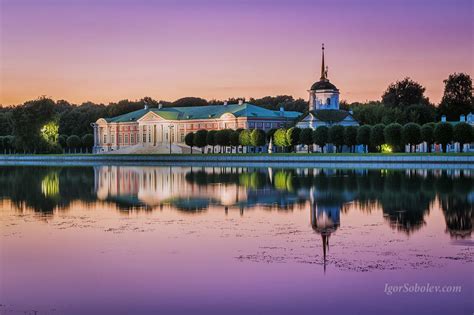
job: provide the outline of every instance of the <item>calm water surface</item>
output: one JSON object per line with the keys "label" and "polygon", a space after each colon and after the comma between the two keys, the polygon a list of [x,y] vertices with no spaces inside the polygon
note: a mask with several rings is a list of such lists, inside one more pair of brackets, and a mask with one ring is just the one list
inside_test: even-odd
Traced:
{"label": "calm water surface", "polygon": [[[474,254],[472,236],[474,197],[474,172],[463,170],[362,170],[246,168],[97,166],[93,167],[0,167],[0,314],[365,314],[472,314],[474,310],[473,271]],[[408,292],[429,285],[462,292]],[[395,286],[402,286],[401,292],[388,293]]]}

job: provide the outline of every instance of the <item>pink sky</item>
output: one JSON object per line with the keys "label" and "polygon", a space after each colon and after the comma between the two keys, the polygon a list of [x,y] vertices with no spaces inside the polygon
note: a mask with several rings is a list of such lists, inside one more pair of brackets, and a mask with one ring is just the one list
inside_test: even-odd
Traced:
{"label": "pink sky", "polygon": [[424,85],[431,100],[437,104],[442,96],[444,79],[452,72],[473,73],[473,5],[471,0],[316,1],[278,1],[184,0],[180,1],[114,0],[1,0],[1,76],[0,105],[16,104],[44,95],[77,103],[86,101],[109,102],[127,98],[133,100],[148,96],[157,99],[172,100],[187,96],[223,99],[230,97],[256,97],[284,94],[307,98],[307,90],[319,77],[321,42],[326,44],[326,60],[329,67],[329,79],[341,90],[341,98],[350,101],[377,100],[390,83],[408,76]]}

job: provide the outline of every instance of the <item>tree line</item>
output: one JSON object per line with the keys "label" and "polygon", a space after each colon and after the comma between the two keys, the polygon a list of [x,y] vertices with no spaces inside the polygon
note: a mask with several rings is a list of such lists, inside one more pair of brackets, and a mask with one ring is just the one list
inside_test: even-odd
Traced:
{"label": "tree line", "polygon": [[355,126],[344,126],[340,125],[326,126],[320,126],[316,129],[306,128],[301,129],[296,127],[275,129],[267,131],[257,129],[249,130],[241,129],[233,130],[229,129],[208,131],[204,129],[189,133],[185,137],[185,144],[189,146],[192,152],[194,147],[199,147],[204,154],[204,148],[208,146],[212,148],[211,152],[216,154],[216,145],[219,153],[226,152],[226,148],[230,147],[237,152],[244,147],[249,151],[257,152],[259,147],[267,146],[272,140],[272,145],[276,147],[273,151],[282,152],[294,152],[298,145],[305,146],[308,153],[312,152],[313,145],[319,146],[321,152],[325,152],[328,145],[334,146],[336,152],[343,152],[343,146],[347,147],[349,152],[354,153],[357,145],[363,145],[366,152],[405,152],[405,146],[409,146],[409,152],[415,152],[416,145],[426,142],[429,153],[433,144],[437,144],[441,146],[443,152],[447,151],[447,145],[453,142],[459,143],[462,152],[464,144],[474,142],[474,129],[469,123],[461,122],[454,125],[447,123],[428,123],[421,126],[415,123],[409,123],[402,125],[398,123]]}
{"label": "tree line", "polygon": [[[54,101],[46,97],[41,97],[35,100],[28,101],[21,105],[5,107],[0,106],[0,136],[3,136],[2,146],[18,152],[40,153],[57,152],[65,150],[78,150],[82,147],[89,147],[85,144],[77,145],[77,138],[73,137],[70,142],[76,144],[70,147],[64,144],[58,143],[60,134],[67,139],[71,136],[77,136],[82,140],[84,136],[94,133],[90,124],[100,118],[113,117],[144,108],[146,103],[150,108],[157,108],[160,104],[164,107],[201,106],[223,104],[222,100],[207,100],[195,97],[185,97],[172,102],[164,100],[159,101],[148,97],[136,101],[124,100],[107,104],[99,104],[88,102],[76,105],[63,100]],[[449,121],[458,121],[460,115],[474,112],[471,77],[463,73],[453,73],[444,82],[445,86],[443,97],[437,107],[424,95],[425,89],[422,85],[408,78],[390,84],[383,94],[380,101],[371,101],[364,103],[353,103],[341,102],[341,109],[352,110],[354,118],[362,125],[371,125],[396,123],[404,125],[410,122],[422,125],[440,120],[441,115],[446,115]],[[279,95],[260,98],[250,98],[247,102],[272,110],[277,110],[281,107],[288,111],[297,111],[307,115],[309,109],[307,101],[287,95]],[[238,104],[239,98],[229,98],[228,104]],[[47,125],[49,125],[49,130],[43,130]]]}

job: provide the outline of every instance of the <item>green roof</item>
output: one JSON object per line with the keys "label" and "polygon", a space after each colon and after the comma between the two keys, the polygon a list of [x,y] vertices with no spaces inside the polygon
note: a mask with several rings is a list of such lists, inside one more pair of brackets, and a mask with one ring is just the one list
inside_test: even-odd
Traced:
{"label": "green roof", "polygon": [[[112,118],[106,118],[106,122],[132,122],[138,120],[150,111],[167,120],[183,120],[206,119],[216,119],[226,113],[230,113],[238,117],[276,118],[281,117],[280,111],[275,111],[263,108],[252,104],[245,103],[243,104],[217,105],[186,107],[167,107],[159,109],[158,108],[142,109]],[[290,111],[283,111],[282,113],[284,118],[294,119],[298,118],[301,114],[300,112]]]}
{"label": "green roof", "polygon": [[318,120],[331,123],[340,122],[350,115],[351,114],[347,111],[343,110],[329,109],[320,109],[322,110],[317,110],[311,111],[311,115],[312,113]]}

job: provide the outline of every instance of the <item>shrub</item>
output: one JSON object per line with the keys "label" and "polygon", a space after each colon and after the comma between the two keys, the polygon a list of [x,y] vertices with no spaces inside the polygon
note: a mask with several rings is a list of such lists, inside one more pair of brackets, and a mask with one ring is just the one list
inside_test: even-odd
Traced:
{"label": "shrub", "polygon": [[86,134],[81,138],[82,144],[86,149],[88,153],[88,151],[90,148],[91,150],[94,145],[94,136],[91,134]]}
{"label": "shrub", "polygon": [[286,133],[287,135],[287,130],[283,128],[279,128],[274,134],[273,137],[274,145],[279,147],[283,147],[284,148],[288,146],[287,138]]}
{"label": "shrub", "polygon": [[239,135],[239,141],[240,145],[245,146],[250,146],[251,144],[250,131],[248,130],[242,130]]}

